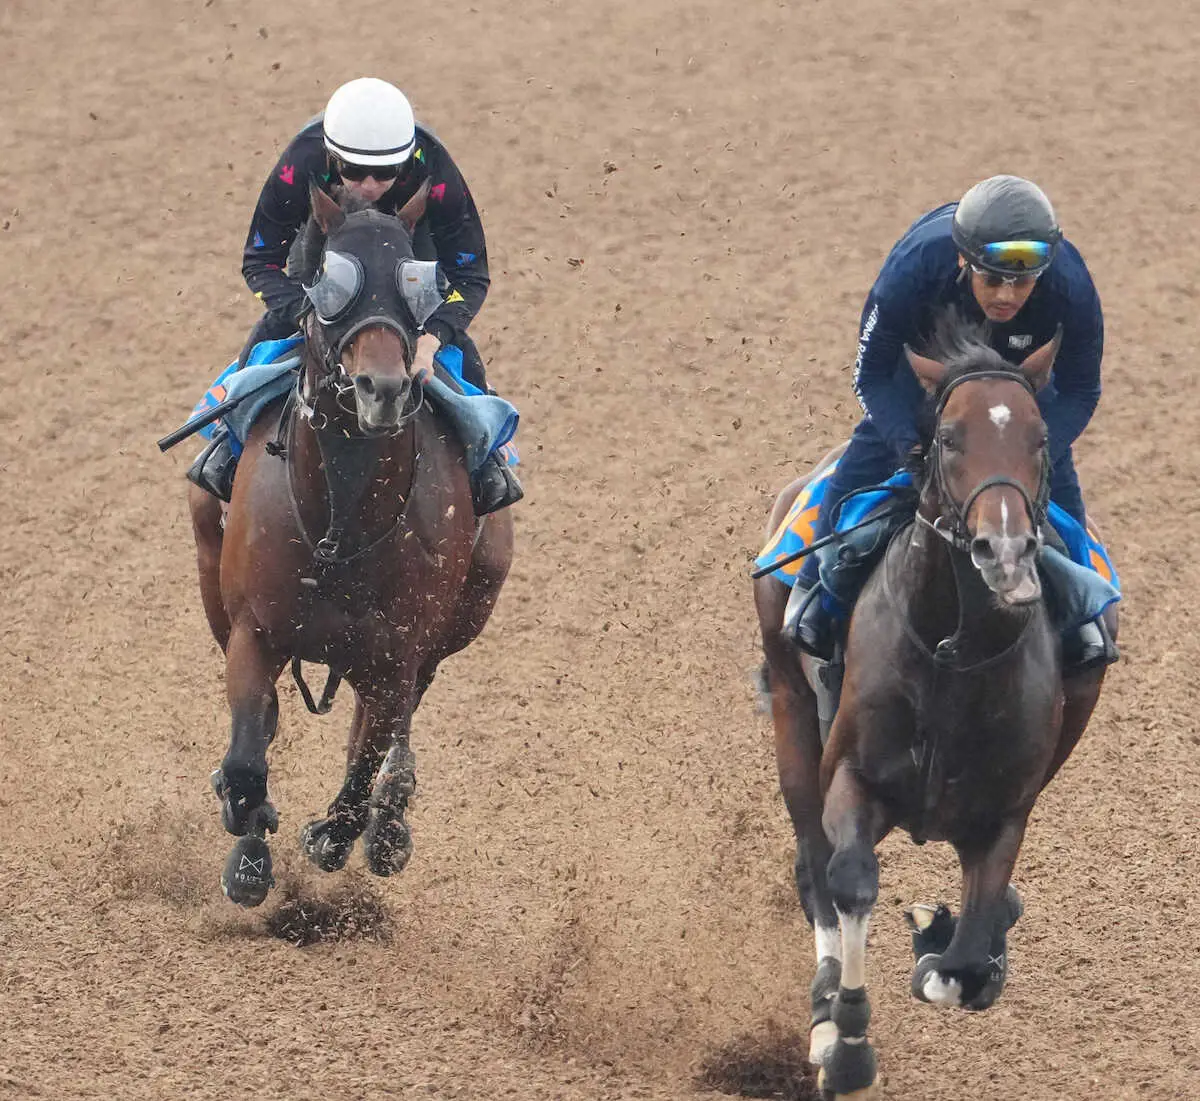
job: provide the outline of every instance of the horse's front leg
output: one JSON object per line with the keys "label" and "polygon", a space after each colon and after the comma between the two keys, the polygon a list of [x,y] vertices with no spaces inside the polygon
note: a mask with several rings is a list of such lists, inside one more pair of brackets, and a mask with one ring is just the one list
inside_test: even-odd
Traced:
{"label": "horse's front leg", "polygon": [[[413,848],[411,831],[406,821],[406,811],[416,788],[415,757],[409,745],[412,714],[418,698],[418,686],[409,684],[386,695],[386,705],[381,711],[380,735],[385,735],[390,744],[368,802],[366,829],[363,836],[364,852],[369,871],[378,876],[389,876],[403,870],[411,857]],[[427,685],[427,679],[419,685],[422,692]]]}
{"label": "horse's front leg", "polygon": [[230,745],[219,769],[212,775],[213,787],[222,805],[222,823],[228,832],[240,838],[228,860],[221,880],[227,896],[237,903],[252,906],[262,902],[272,883],[269,851],[263,836],[277,829],[278,815],[268,799],[266,750],[275,735],[278,721],[278,700],[274,684],[287,658],[271,648],[261,627],[247,616],[233,623],[226,652],[226,688],[232,719]]}
{"label": "horse's front leg", "polygon": [[823,824],[833,848],[827,871],[829,888],[841,927],[842,963],[840,984],[832,1009],[832,1018],[837,1030],[836,1042],[823,1064],[821,1083],[829,1095],[838,1098],[866,1098],[874,1095],[876,1057],[867,1038],[870,1010],[866,989],[866,945],[870,917],[878,896],[879,871],[874,847],[887,831],[886,815],[881,805],[868,793],[850,759],[842,758],[834,768],[825,799]]}
{"label": "horse's front leg", "polygon": [[914,996],[939,1005],[981,1010],[990,1007],[1001,993],[1007,976],[1006,934],[1022,914],[1022,902],[1010,880],[1027,823],[1028,811],[1005,822],[987,842],[956,843],[963,871],[962,913],[956,921],[945,908],[914,907],[909,916],[915,928],[914,951],[919,956],[912,982]]}
{"label": "horse's front leg", "polygon": [[356,841],[362,833],[367,821],[367,804],[373,780],[389,741],[389,731],[372,720],[369,710],[356,692],[355,711],[348,737],[346,773],[342,787],[329,806],[326,817],[306,824],[301,833],[301,847],[311,861],[324,871],[335,871],[344,867]]}
{"label": "horse's front leg", "polygon": [[819,782],[821,747],[815,700],[800,672],[796,652],[781,641],[777,633],[764,635],[767,683],[770,696],[779,782],[796,837],[795,882],[803,912],[814,933],[817,968],[811,984],[810,1063],[819,1068],[836,1042],[837,1030],[832,1020],[833,1001],[840,983],[842,949],[837,916],[825,874],[832,850],[821,824],[823,802]]}

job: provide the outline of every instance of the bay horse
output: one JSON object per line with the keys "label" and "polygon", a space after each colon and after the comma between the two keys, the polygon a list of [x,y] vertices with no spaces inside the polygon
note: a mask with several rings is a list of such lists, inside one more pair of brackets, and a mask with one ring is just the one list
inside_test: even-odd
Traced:
{"label": "bay horse", "polygon": [[[410,374],[418,326],[398,286],[399,262],[412,258],[412,233],[429,193],[424,189],[393,217],[344,194],[339,201],[314,186],[310,197],[322,277],[311,289],[297,390],[280,415],[259,417],[249,434],[225,517],[218,499],[192,485],[189,490],[202,600],[212,632],[225,654],[225,681],[232,722],[230,746],[212,779],[225,829],[238,838],[221,880],[227,897],[246,907],[263,902],[273,881],[265,834],[277,830],[278,814],[269,799],[267,751],[278,721],[277,676],[290,661],[311,710],[328,710],[338,678],[345,678],[355,695],[344,783],[322,819],[308,823],[301,835],[304,852],[324,871],[342,868],[361,834],[369,871],[384,876],[404,869],[413,848],[405,813],[415,786],[415,758],[409,744],[412,715],[443,659],[470,644],[487,622],[509,569],[513,547],[513,523],[507,509],[475,520],[462,448],[449,425],[422,398],[422,382]],[[328,665],[331,677],[319,707],[298,674],[301,660]]]}
{"label": "bay horse", "polygon": [[[1048,502],[1049,438],[1034,395],[1049,379],[1059,337],[1036,350],[1014,368],[963,323],[951,333],[943,361],[906,351],[909,363],[932,400],[934,423],[915,519],[898,531],[864,587],[849,619],[840,706],[822,747],[815,690],[820,669],[782,631],[789,588],[768,573],[754,582],[781,787],[797,840],[795,866],[798,894],[817,943],[809,1053],[826,1098],[865,1097],[874,1093],[876,1059],[867,1038],[866,947],[868,922],[879,892],[876,846],[894,827],[904,828],[918,843],[943,839],[955,847],[962,867],[962,912],[957,918],[944,906],[914,906],[908,913],[917,963],[911,986],[916,998],[941,1005],[985,1010],[1001,992],[1007,973],[1006,935],[1023,908],[1010,879],[1034,801],[1067,759],[1084,731],[1101,692],[1103,667],[1063,680],[1059,639],[1047,613],[1036,564]],[[774,503],[767,531],[773,534],[806,481],[792,483]],[[1105,621],[1116,637],[1115,608]]]}

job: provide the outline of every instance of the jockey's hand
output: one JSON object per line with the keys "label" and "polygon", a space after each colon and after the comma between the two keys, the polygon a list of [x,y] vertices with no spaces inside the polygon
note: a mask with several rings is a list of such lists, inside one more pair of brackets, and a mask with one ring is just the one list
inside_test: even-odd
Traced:
{"label": "jockey's hand", "polygon": [[433,374],[433,363],[435,354],[439,351],[441,344],[438,338],[430,334],[421,334],[418,339],[410,373],[414,378],[424,378]]}

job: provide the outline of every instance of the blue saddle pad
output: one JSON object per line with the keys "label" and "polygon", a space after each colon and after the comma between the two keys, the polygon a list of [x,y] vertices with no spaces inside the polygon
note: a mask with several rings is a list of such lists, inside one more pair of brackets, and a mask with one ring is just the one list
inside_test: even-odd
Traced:
{"label": "blue saddle pad", "polygon": [[[210,440],[219,425],[228,429],[234,454],[239,458],[250,429],[265,407],[290,390],[301,361],[299,348],[304,338],[298,333],[285,339],[262,342],[254,347],[240,371],[236,360],[224,369],[193,409],[190,420],[229,398],[244,398],[237,406],[197,433]],[[439,351],[436,359],[462,390],[462,394],[435,377],[425,383],[434,400],[453,423],[464,444],[468,468],[473,473],[495,451],[510,465],[520,462],[513,439],[520,417],[512,403],[485,393],[462,377],[462,350],[450,344]]]}
{"label": "blue saddle pad", "polygon": [[512,404],[495,395],[486,393],[465,379],[462,369],[463,358],[461,349],[453,345],[446,345],[440,349],[435,358],[439,366],[449,374],[463,393],[459,393],[434,375],[423,380],[426,391],[453,423],[464,446],[467,468],[472,474],[496,451],[509,467],[517,465],[519,458],[513,438],[519,423],[519,413]]}
{"label": "blue saddle pad", "polygon": [[[1107,607],[1121,598],[1119,578],[1106,549],[1095,532],[1085,527],[1054,502],[1049,503],[1047,519],[1068,549],[1069,558],[1047,545],[1039,556],[1039,567],[1053,585],[1062,603],[1055,616],[1068,627],[1078,625],[1096,617]],[[757,568],[767,567],[812,544],[818,515],[831,476],[836,468],[836,461],[805,486],[773,535],[754,562]],[[839,511],[837,529],[842,531],[865,519],[869,513],[892,495],[883,489],[850,497]],[[802,557],[779,567],[773,575],[788,585],[794,585],[803,564]],[[911,487],[915,481],[910,473],[901,470],[883,484],[898,487]]]}
{"label": "blue saddle pad", "polygon": [[218,426],[223,425],[228,429],[234,454],[239,457],[251,426],[264,407],[287,392],[294,383],[294,373],[302,361],[297,349],[304,339],[299,333],[285,339],[262,342],[256,345],[248,357],[246,366],[239,371],[237,359],[224,369],[193,409],[192,419],[230,397],[243,397],[241,403],[214,422],[199,430],[198,434],[210,440]]}

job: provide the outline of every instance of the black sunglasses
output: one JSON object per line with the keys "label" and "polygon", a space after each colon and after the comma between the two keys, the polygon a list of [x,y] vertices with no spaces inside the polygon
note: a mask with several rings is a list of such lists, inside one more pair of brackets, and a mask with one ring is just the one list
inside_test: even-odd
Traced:
{"label": "black sunglasses", "polygon": [[360,165],[339,161],[337,166],[339,174],[343,180],[354,182],[360,182],[370,177],[380,181],[395,179],[401,171],[401,165]]}

